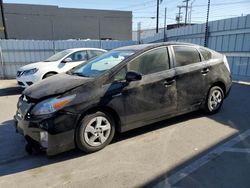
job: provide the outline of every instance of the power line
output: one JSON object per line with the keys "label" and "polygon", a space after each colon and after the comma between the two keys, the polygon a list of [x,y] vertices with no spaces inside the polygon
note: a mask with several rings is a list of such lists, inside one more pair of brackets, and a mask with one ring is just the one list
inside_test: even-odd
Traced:
{"label": "power line", "polygon": [[[211,15],[213,16],[222,15],[222,17],[225,13],[221,11],[223,9],[219,9],[217,10],[211,9]],[[201,13],[200,11],[198,12],[194,11],[195,14],[199,16],[199,17],[207,15],[206,14],[206,12],[202,11]],[[234,8],[229,10],[231,11],[229,12],[234,13],[238,13],[241,11],[237,8]]]}
{"label": "power line", "polygon": [[156,7],[158,5],[153,5],[145,7],[132,10],[134,13],[134,11],[146,9]]}
{"label": "power line", "polygon": [[[216,16],[213,16],[213,18],[227,17],[237,17],[242,15],[224,15],[218,16],[220,15]],[[195,19],[204,19],[204,17],[192,17]]]}
{"label": "power line", "polygon": [[[223,6],[227,5],[240,4],[250,3],[250,1],[241,1],[237,2],[234,2],[220,3],[211,4],[211,6]],[[201,5],[196,5],[193,7],[203,7],[204,5],[204,7],[208,5],[203,4]]]}
{"label": "power line", "polygon": [[136,7],[140,6],[138,7],[143,6],[144,6],[148,3],[156,1],[154,0],[149,0],[151,1],[147,1],[145,2],[132,5],[119,8],[116,9],[126,9]]}
{"label": "power line", "polygon": [[[157,12],[155,11],[137,11],[134,13],[141,14],[152,14]],[[134,12],[134,11],[133,10],[133,12]]]}
{"label": "power line", "polygon": [[140,17],[132,17],[136,19],[139,18],[143,18],[154,19],[157,18],[153,16],[151,17],[145,17],[147,16],[143,17],[144,16]]}
{"label": "power line", "polygon": [[[216,20],[216,18],[226,18],[231,17],[240,16],[242,11],[238,8],[236,7],[240,7],[244,6],[244,10],[243,13],[246,14],[247,12],[246,7],[250,4],[250,0],[232,0],[228,2],[226,1],[228,0],[224,0],[220,2],[211,1],[215,3],[210,3],[210,9],[209,21],[214,20]],[[135,20],[140,19],[145,19],[145,23],[151,22],[152,24],[152,29],[153,27],[153,21],[152,17],[155,17],[156,11],[151,11],[158,5],[150,3],[153,6],[147,5],[143,7],[134,8],[133,13]],[[192,7],[193,7],[192,11],[192,23],[205,23],[206,17],[206,13],[205,9],[207,6],[207,4],[198,4],[197,5],[198,1],[195,1],[195,2]],[[169,15],[166,19],[170,21],[167,23],[172,23],[175,19],[171,16],[175,10],[172,6],[177,1],[170,1],[169,0],[170,6],[168,6],[168,15]],[[163,12],[163,9],[160,5],[159,17],[159,27],[163,22],[164,15],[160,13],[160,11]],[[223,15],[222,7],[224,11],[225,10],[224,6],[231,7],[233,8],[226,8],[232,13],[235,11],[236,14],[231,14],[228,12],[230,14],[225,15],[225,11]],[[192,0],[188,2],[190,3],[194,0]],[[183,23],[184,21],[184,14],[183,16]],[[183,10],[180,11],[185,13]],[[190,9],[190,4],[188,8]],[[190,15],[188,19],[190,20]],[[240,15],[235,15],[238,14]],[[180,18],[181,20],[181,15]]]}

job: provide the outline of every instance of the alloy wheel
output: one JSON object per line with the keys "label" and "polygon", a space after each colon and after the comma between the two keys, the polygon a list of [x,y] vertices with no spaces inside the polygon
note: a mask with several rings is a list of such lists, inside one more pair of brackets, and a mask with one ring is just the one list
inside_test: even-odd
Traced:
{"label": "alloy wheel", "polygon": [[99,116],[92,118],[87,125],[84,131],[84,139],[88,145],[94,147],[102,145],[109,138],[111,131],[111,125],[107,118],[106,118],[102,116]]}
{"label": "alloy wheel", "polygon": [[213,111],[217,110],[220,106],[223,99],[223,97],[221,91],[218,89],[214,89],[216,90],[213,90],[209,98],[208,104],[211,111]]}

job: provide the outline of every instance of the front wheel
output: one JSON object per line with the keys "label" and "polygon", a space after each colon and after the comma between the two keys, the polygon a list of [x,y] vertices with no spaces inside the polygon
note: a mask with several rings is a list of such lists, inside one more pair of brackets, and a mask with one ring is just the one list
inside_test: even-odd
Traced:
{"label": "front wheel", "polygon": [[85,116],[76,130],[76,144],[79,149],[85,152],[90,153],[97,151],[102,149],[111,142],[114,136],[115,130],[115,124],[113,118],[106,114],[102,112],[95,112],[97,113],[90,114]]}
{"label": "front wheel", "polygon": [[213,114],[217,113],[220,109],[223,103],[224,99],[224,93],[220,86],[214,86],[212,87],[211,87],[209,91],[207,96],[206,101],[203,108],[206,113],[209,114]]}
{"label": "front wheel", "polygon": [[56,73],[48,73],[44,75],[43,79],[45,79],[52,76],[56,75]]}

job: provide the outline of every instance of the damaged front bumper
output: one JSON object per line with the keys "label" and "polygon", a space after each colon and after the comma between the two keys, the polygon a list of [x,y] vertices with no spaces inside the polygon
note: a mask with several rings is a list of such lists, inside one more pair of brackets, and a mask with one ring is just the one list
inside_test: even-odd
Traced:
{"label": "damaged front bumper", "polygon": [[35,148],[39,147],[38,148],[46,151],[47,155],[50,156],[75,148],[74,134],[75,126],[77,122],[77,115],[64,113],[58,113],[51,115],[49,115],[33,118],[22,117],[21,113],[17,111],[17,112],[14,118],[16,121],[15,125],[17,132],[21,133],[25,138],[28,144]]}

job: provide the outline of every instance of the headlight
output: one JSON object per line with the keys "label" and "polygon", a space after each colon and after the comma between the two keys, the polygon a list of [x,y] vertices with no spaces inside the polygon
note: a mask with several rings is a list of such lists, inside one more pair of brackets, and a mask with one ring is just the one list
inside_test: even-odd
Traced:
{"label": "headlight", "polygon": [[31,69],[23,71],[23,74],[21,75],[28,75],[35,74],[38,70],[38,68],[34,68],[32,69]]}
{"label": "headlight", "polygon": [[58,111],[60,109],[61,109],[74,99],[76,95],[69,95],[71,96],[61,97],[63,98],[58,97],[47,99],[35,105],[36,106],[32,109],[31,114],[36,115],[40,115],[49,114]]}

